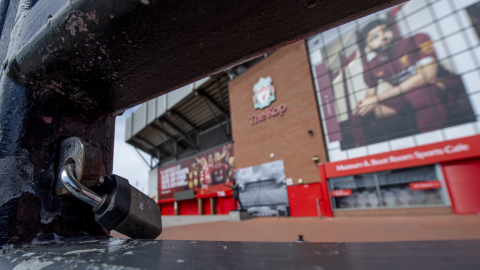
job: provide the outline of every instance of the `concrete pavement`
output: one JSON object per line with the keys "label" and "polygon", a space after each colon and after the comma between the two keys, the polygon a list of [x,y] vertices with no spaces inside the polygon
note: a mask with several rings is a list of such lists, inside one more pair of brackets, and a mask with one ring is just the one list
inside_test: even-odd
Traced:
{"label": "concrete pavement", "polygon": [[226,221],[228,216],[229,215],[186,215],[184,216],[162,216],[162,224],[163,228],[178,226],[195,224],[213,222],[222,221]]}
{"label": "concrete pavement", "polygon": [[[217,241],[257,241],[280,242],[292,242],[297,240],[299,234],[304,235],[304,240],[312,242],[372,242],[395,241],[438,240],[469,239],[480,239],[480,216],[476,215],[462,216],[450,215],[442,216],[379,217],[331,218],[302,218],[284,217],[279,219],[267,217],[253,219],[239,222],[219,221],[212,221],[214,216],[206,216],[195,218],[185,217],[183,222],[180,217],[163,216],[165,226],[162,233],[158,239],[178,240]],[[194,223],[196,220],[210,220],[213,222]],[[112,233],[113,237],[121,237],[121,235]],[[180,222],[191,223],[185,226]],[[175,225],[176,218],[180,219]],[[226,215],[219,217],[226,219]]]}

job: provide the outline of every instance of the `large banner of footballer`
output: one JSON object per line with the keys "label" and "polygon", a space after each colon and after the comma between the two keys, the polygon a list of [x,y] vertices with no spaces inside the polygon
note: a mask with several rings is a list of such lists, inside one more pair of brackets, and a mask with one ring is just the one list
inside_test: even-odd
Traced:
{"label": "large banner of footballer", "polygon": [[[314,67],[322,105],[329,142],[340,142],[341,149],[345,150],[468,123],[477,121],[469,96],[461,77],[461,65],[455,65],[459,56],[450,54],[450,51],[463,51],[460,42],[445,43],[446,38],[440,30],[443,26],[429,16],[420,17],[416,15],[420,11],[427,14],[430,7],[425,7],[422,1],[411,1],[382,13],[378,13],[369,20],[356,23],[352,30],[341,34],[338,39],[332,38],[321,50],[322,62]],[[479,5],[475,4],[467,10],[472,23],[478,23],[480,10]],[[336,32],[329,31],[331,37]]]}
{"label": "large banner of footballer", "polygon": [[159,192],[159,200],[168,199],[173,198],[173,193],[190,189],[195,189],[197,194],[209,194],[231,189],[225,185],[234,181],[235,173],[233,149],[233,144],[228,144],[194,156],[167,167],[158,170]]}

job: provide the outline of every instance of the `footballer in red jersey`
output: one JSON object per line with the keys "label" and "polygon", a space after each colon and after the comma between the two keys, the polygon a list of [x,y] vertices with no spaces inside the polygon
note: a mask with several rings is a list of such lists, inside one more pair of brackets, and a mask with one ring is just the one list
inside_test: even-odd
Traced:
{"label": "footballer in red jersey", "polygon": [[227,175],[229,168],[222,160],[222,155],[221,157],[220,152],[216,151],[218,152],[215,152],[214,157],[215,163],[211,171],[211,177],[213,180],[214,184],[227,182],[226,181],[227,177]]}
{"label": "footballer in red jersey", "polygon": [[[473,121],[474,115],[460,77],[446,70],[438,63],[433,44],[428,35],[419,33],[407,38],[395,40],[394,34],[386,22],[377,20],[366,25],[362,31],[365,53],[375,52],[376,56],[364,67],[364,79],[369,88],[364,99],[359,101],[354,111],[355,115],[363,117],[373,114],[376,119],[401,117],[409,112],[414,112],[414,124],[418,132],[425,132],[452,125]],[[392,87],[379,94],[376,88],[379,81],[388,82]],[[401,126],[402,122],[396,125]]]}
{"label": "footballer in red jersey", "polygon": [[194,159],[191,164],[190,171],[187,175],[187,184],[185,187],[185,189],[191,189],[195,187],[200,187],[201,182],[199,178],[198,165],[196,160]]}

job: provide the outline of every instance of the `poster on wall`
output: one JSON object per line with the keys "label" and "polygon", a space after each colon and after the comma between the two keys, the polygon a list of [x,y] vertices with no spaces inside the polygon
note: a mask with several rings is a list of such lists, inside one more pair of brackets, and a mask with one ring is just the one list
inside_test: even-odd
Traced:
{"label": "poster on wall", "polygon": [[158,174],[159,190],[158,194],[159,200],[173,198],[175,192],[192,189],[196,190],[196,194],[209,194],[230,189],[224,184],[233,183],[235,176],[235,171],[233,149],[233,144],[228,144],[194,156],[167,167],[158,170]]}
{"label": "poster on wall", "polygon": [[480,62],[479,30],[480,7],[478,1],[454,1],[443,0],[427,6],[424,1],[414,0],[330,30],[309,39],[310,58],[315,75],[316,86],[331,160],[334,161],[457,138],[459,133],[468,136],[477,134],[477,115],[480,108],[478,97],[480,77],[478,70]]}
{"label": "poster on wall", "polygon": [[248,213],[253,216],[276,216],[278,210],[280,215],[286,215],[289,204],[287,190],[285,180],[285,173],[283,160],[278,160],[276,161],[270,162],[255,166],[245,168],[237,170],[237,182],[240,188],[239,196],[243,207],[247,209]]}

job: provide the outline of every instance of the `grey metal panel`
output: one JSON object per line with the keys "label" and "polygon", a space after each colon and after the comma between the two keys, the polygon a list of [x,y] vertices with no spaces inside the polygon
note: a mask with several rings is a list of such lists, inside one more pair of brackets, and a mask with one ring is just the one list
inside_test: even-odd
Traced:
{"label": "grey metal panel", "polygon": [[161,167],[163,168],[169,166],[173,164],[177,161],[174,156],[170,156],[161,160]]}
{"label": "grey metal panel", "polygon": [[128,117],[127,116],[125,127],[125,141],[128,141],[132,136],[131,132],[132,130],[132,118],[133,114]]}
{"label": "grey metal panel", "polygon": [[[204,133],[200,135],[200,151],[203,151],[229,141],[229,139],[225,134],[221,127],[217,126],[216,128],[213,128],[207,132]],[[222,124],[223,128],[226,128],[226,124]]]}
{"label": "grey metal panel", "polygon": [[197,151],[193,149],[188,149],[180,152],[179,150],[178,158],[180,159],[191,156],[192,155],[196,153],[197,153]]}
{"label": "grey metal panel", "polygon": [[191,84],[188,85],[181,88],[171,92],[167,94],[167,109],[169,109],[176,105],[176,104],[191,93],[193,89],[193,85]]}
{"label": "grey metal panel", "polygon": [[147,193],[152,199],[155,195],[155,201],[158,201],[158,167],[149,171],[148,182],[148,191]]}
{"label": "grey metal panel", "polygon": [[177,192],[174,193],[174,200],[177,201],[192,199],[196,198],[195,197],[195,193],[193,189],[189,189],[191,190],[188,190]]}
{"label": "grey metal panel", "polygon": [[133,136],[142,130],[146,125],[146,104],[144,103],[132,114],[133,116],[133,121],[132,126],[133,124],[132,132],[132,136]]}
{"label": "grey metal panel", "polygon": [[166,98],[167,94],[161,96],[156,98],[156,106],[157,104],[156,111],[156,116],[157,118],[164,114],[166,111]]}
{"label": "grey metal panel", "polygon": [[147,118],[146,123],[147,125],[154,121],[156,118],[156,99],[152,99],[154,100],[151,100],[146,103],[147,105]]}

